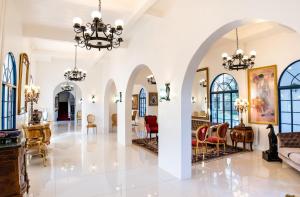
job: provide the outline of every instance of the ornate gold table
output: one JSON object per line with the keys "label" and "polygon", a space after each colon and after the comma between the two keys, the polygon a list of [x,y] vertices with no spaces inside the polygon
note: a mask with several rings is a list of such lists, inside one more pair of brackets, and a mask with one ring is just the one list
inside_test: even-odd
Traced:
{"label": "ornate gold table", "polygon": [[26,152],[27,154],[36,155],[40,155],[43,159],[44,166],[46,166],[47,157],[47,147],[50,143],[51,134],[50,123],[46,122],[47,123],[43,123],[31,125],[24,125],[22,126],[26,140],[25,146],[26,148]]}

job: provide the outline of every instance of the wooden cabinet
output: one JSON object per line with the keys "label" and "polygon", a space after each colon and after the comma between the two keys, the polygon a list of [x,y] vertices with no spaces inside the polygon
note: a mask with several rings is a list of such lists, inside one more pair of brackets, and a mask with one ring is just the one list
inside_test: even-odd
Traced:
{"label": "wooden cabinet", "polygon": [[254,139],[254,133],[252,129],[252,127],[243,127],[237,126],[233,128],[231,133],[230,134],[231,139],[232,141],[232,145],[236,147],[237,147],[237,143],[242,142],[244,150],[245,150],[246,146],[246,143],[249,143],[250,145],[250,149],[252,152],[252,146]]}
{"label": "wooden cabinet", "polygon": [[29,188],[29,184],[26,166],[25,146],[25,142],[21,142],[17,144],[5,145],[0,145],[0,197],[23,197],[26,191],[27,193]]}

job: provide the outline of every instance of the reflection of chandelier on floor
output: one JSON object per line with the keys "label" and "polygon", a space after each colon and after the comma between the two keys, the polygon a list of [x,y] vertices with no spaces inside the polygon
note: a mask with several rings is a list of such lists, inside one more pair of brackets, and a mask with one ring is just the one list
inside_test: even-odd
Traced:
{"label": "reflection of chandelier on floor", "polygon": [[83,81],[86,77],[86,72],[82,70],[77,68],[77,45],[75,45],[75,64],[74,69],[69,69],[65,71],[64,76],[66,80],[73,81]]}
{"label": "reflection of chandelier on floor", "polygon": [[82,19],[76,16],[73,20],[73,27],[76,34],[75,36],[75,40],[80,47],[86,47],[89,51],[91,48],[95,48],[99,50],[103,49],[112,50],[112,48],[116,48],[120,46],[120,43],[124,40],[120,36],[122,33],[124,24],[122,20],[115,20],[115,27],[109,24],[105,24],[102,20],[101,5],[101,0],[99,0],[99,10],[93,11],[91,14],[93,20],[91,23],[87,23],[86,26],[82,25]]}
{"label": "reflection of chandelier on floor", "polygon": [[238,29],[236,29],[236,39],[237,49],[235,53],[231,56],[230,57],[227,53],[223,53],[222,56],[223,60],[223,64],[222,64],[226,69],[231,70],[238,70],[251,68],[253,67],[255,63],[256,53],[254,50],[250,52],[250,57],[249,57],[246,55],[245,55],[243,50],[239,48],[238,31]]}
{"label": "reflection of chandelier on floor", "polygon": [[74,88],[75,87],[71,84],[69,84],[68,80],[67,82],[61,85],[62,92],[63,91],[68,91],[69,92],[73,90]]}

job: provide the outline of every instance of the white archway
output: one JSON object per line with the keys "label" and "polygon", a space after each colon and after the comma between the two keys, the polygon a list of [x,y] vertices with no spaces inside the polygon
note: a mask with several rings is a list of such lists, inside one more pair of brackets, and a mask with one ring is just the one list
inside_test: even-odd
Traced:
{"label": "white archway", "polygon": [[[82,110],[81,100],[82,98],[82,93],[80,88],[76,83],[70,82],[68,83],[71,85],[73,85],[74,89],[71,91],[69,92],[74,96],[75,100],[75,119],[76,121],[76,116],[77,112]],[[62,92],[61,85],[67,82],[60,82],[55,88],[53,92],[53,96],[52,98],[54,102],[53,103],[52,109],[49,110],[52,111],[53,115],[52,119],[55,121],[56,121],[56,115],[57,117],[56,111],[56,107],[57,107],[55,102],[55,98],[58,93]]]}
{"label": "white archway", "polygon": [[189,63],[186,71],[184,76],[184,80],[181,89],[181,122],[182,142],[182,158],[181,156],[182,161],[183,173],[185,178],[191,177],[191,146],[191,133],[184,131],[190,130],[191,126],[191,121],[192,107],[191,103],[192,89],[193,80],[197,69],[206,54],[212,45],[219,39],[229,32],[236,28],[247,24],[263,22],[267,22],[268,21],[257,19],[249,19],[245,20],[237,20],[229,23],[221,27],[211,34],[200,46],[196,51],[193,56]]}
{"label": "white archway", "polygon": [[[125,94],[124,102],[123,100],[125,107],[125,116],[122,125],[123,123],[125,133],[118,135],[118,139],[121,140],[121,144],[125,144],[127,145],[132,143],[132,127],[131,123],[132,119],[131,120],[132,110],[132,94],[135,82],[140,72],[145,69],[147,70],[155,76],[151,69],[147,66],[143,64],[139,64],[141,65],[136,66],[131,73],[130,77],[127,83],[126,90],[124,96]],[[121,139],[125,139],[125,141],[123,140]]]}
{"label": "white archway", "polygon": [[117,104],[113,102],[113,98],[117,93],[117,89],[115,83],[113,79],[110,79],[107,83],[105,90],[104,101],[104,132],[106,133],[110,133],[108,132],[112,131],[112,113],[117,113]]}

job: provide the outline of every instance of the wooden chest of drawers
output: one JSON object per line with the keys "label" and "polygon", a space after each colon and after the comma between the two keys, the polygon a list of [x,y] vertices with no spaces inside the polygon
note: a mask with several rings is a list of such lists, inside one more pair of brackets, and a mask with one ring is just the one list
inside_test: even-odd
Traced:
{"label": "wooden chest of drawers", "polygon": [[17,144],[7,145],[0,145],[0,197],[22,197],[28,191],[29,187],[28,177],[26,168],[25,143],[21,142]]}

